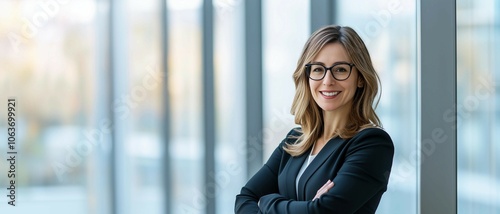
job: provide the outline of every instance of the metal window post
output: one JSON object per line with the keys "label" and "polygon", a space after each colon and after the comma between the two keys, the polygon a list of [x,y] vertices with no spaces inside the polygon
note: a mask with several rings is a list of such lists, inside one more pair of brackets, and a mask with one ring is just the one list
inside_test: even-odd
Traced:
{"label": "metal window post", "polygon": [[262,62],[262,11],[261,0],[250,0],[248,1],[244,1],[245,15],[245,73],[246,119],[246,147],[247,177],[251,176],[261,168],[263,163],[263,137],[262,133],[263,127],[263,120],[262,71],[263,67]]}
{"label": "metal window post", "polygon": [[421,110],[420,169],[420,190],[419,205],[420,213],[457,213],[457,165],[456,161],[457,155],[456,112],[456,0],[444,0],[440,1],[428,0],[421,0],[420,5],[420,80]]}

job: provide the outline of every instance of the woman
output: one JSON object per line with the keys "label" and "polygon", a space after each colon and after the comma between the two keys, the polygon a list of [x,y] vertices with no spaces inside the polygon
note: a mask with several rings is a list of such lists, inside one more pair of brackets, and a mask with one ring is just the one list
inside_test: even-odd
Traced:
{"label": "woman", "polygon": [[373,67],[369,54],[363,42],[355,31],[349,27],[327,26],[313,33],[306,43],[293,75],[296,91],[291,111],[295,118],[295,122],[301,126],[290,131],[284,140],[275,150],[267,162],[248,182],[236,197],[235,213],[301,213],[374,213],[380,201],[382,194],[386,191],[394,152],[394,148],[391,138],[381,127],[380,121],[372,106],[378,92],[379,78]]}

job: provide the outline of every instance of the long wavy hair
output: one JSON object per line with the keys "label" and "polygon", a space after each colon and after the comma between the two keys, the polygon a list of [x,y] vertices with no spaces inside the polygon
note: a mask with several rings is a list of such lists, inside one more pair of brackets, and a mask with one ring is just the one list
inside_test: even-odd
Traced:
{"label": "long wavy hair", "polygon": [[374,101],[378,93],[380,80],[374,68],[368,51],[364,43],[357,33],[351,27],[330,25],[322,28],[313,33],[304,46],[301,56],[297,62],[297,66],[293,74],[296,91],[290,112],[295,116],[295,123],[301,126],[302,135],[293,143],[284,145],[284,150],[292,156],[299,156],[306,152],[321,136],[324,130],[324,122],[322,110],[314,100],[309,87],[309,79],[305,72],[305,65],[313,60],[325,45],[331,43],[341,43],[358,71],[358,76],[363,84],[363,87],[358,87],[354,96],[351,109],[346,126],[341,129],[335,131],[334,136],[325,136],[332,137],[338,136],[344,139],[351,138],[362,129],[370,127],[381,127],[380,121],[374,110],[378,104],[378,98],[374,106]]}

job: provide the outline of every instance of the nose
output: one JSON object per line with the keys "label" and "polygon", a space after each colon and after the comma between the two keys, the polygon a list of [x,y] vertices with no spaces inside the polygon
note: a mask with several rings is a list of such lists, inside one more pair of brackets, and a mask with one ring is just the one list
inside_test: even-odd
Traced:
{"label": "nose", "polygon": [[332,85],[334,84],[336,80],[334,79],[333,74],[331,70],[332,69],[328,69],[326,72],[325,76],[322,81],[323,81],[324,86],[325,85]]}

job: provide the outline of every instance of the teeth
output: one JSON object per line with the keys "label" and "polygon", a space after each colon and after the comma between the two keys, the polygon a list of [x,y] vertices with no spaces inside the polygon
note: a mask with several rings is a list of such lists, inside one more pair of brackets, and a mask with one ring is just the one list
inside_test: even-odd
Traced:
{"label": "teeth", "polygon": [[338,92],[321,92],[323,95],[328,96],[335,96],[341,92],[336,91]]}

